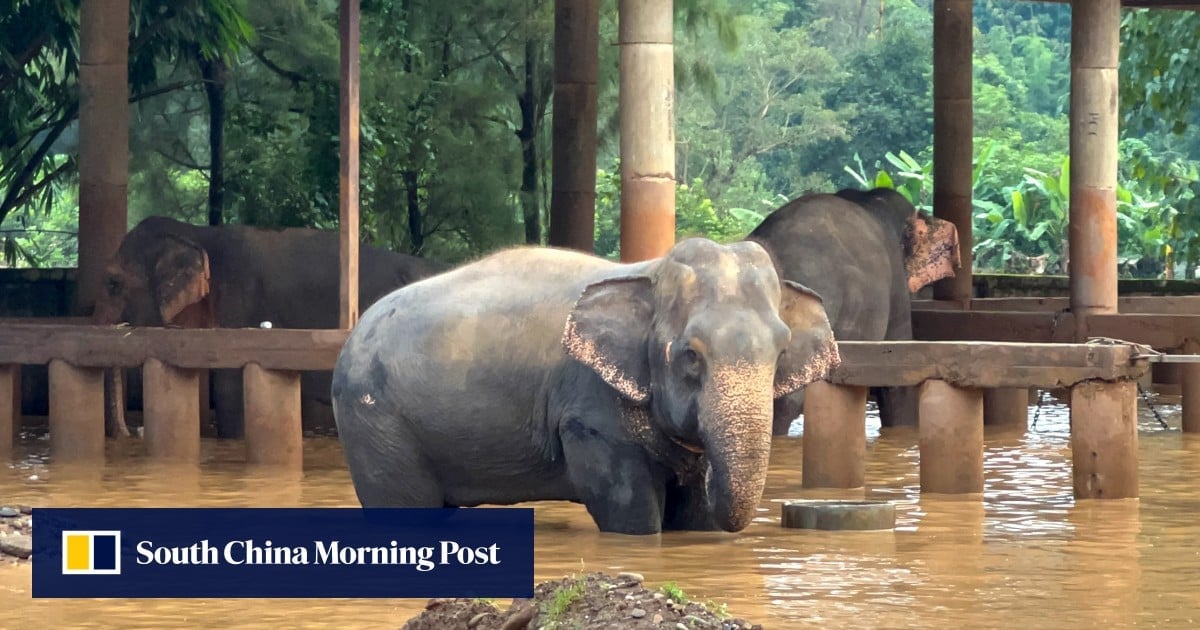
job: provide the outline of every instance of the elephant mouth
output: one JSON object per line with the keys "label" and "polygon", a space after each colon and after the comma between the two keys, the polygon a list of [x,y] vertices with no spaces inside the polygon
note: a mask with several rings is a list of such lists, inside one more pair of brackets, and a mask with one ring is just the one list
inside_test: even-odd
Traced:
{"label": "elephant mouth", "polygon": [[686,442],[674,436],[670,436],[670,439],[675,443],[685,449],[695,454],[704,454],[705,450],[702,445]]}

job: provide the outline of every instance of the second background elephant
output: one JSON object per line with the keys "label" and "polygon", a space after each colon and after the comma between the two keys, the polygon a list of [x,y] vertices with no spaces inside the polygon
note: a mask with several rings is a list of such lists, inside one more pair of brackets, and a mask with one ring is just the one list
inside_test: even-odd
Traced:
{"label": "second background elephant", "polygon": [[[105,324],[124,322],[137,326],[232,327],[258,327],[264,320],[276,328],[334,328],[338,326],[340,268],[337,232],[303,228],[269,229],[235,225],[197,226],[164,217],[151,217],[142,221],[125,236],[115,256],[106,268],[104,292],[97,302],[92,320]],[[361,246],[359,279],[360,309],[364,309],[388,292],[448,269],[448,265],[376,247]],[[213,370],[213,406],[218,437],[238,438],[243,434],[241,370]],[[334,427],[330,399],[330,372],[301,372],[303,423],[306,429]],[[138,391],[137,379],[131,379],[131,394]]]}
{"label": "second background elephant", "polygon": [[[846,189],[834,194],[802,195],[774,211],[746,238],[763,244],[773,255],[780,277],[808,286],[821,295],[836,338],[840,341],[912,340],[911,304],[912,294],[934,281],[953,276],[959,265],[959,243],[954,224],[918,211],[909,201],[893,189],[879,188],[868,191]],[[883,426],[914,425],[918,422],[916,388],[873,388]],[[803,412],[803,390],[775,402],[774,434],[786,435],[792,422]]]}

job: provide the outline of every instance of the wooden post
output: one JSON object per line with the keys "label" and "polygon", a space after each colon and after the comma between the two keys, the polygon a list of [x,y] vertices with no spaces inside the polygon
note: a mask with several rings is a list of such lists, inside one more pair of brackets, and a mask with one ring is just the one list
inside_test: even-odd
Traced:
{"label": "wooden post", "polygon": [[597,149],[597,99],[599,31],[599,0],[555,0],[554,64],[555,82],[553,96],[552,135],[552,191],[550,212],[549,245],[576,249],[589,253],[594,252],[595,193]]}
{"label": "wooden post", "polygon": [[663,256],[674,244],[675,222],[675,172],[673,34],[673,0],[619,0],[620,86],[619,90],[621,178],[620,257],[625,263]]}
{"label": "wooden post", "polygon": [[286,466],[300,468],[303,463],[300,376],[298,372],[272,370],[264,369],[256,363],[248,363],[243,370],[245,438],[248,463]]}
{"label": "wooden post", "polygon": [[49,361],[49,426],[51,453],[56,462],[64,462],[103,459],[105,454],[104,378],[102,368],[82,368],[57,359]]}
{"label": "wooden post", "polygon": [[79,180],[78,280],[75,309],[80,315],[90,313],[101,288],[103,268],[116,251],[127,229],[127,194],[129,151],[128,74],[129,0],[83,0],[80,6],[79,88],[80,92],[78,164]]}
{"label": "wooden post", "polygon": [[21,366],[12,364],[0,364],[0,457],[7,457],[11,454],[21,417],[21,394],[18,380]]}
{"label": "wooden post", "polygon": [[353,328],[359,316],[359,178],[360,144],[359,140],[360,32],[360,0],[340,0],[339,34],[340,42],[340,61],[339,208],[340,213],[339,228],[340,273],[339,326],[343,329]]}
{"label": "wooden post", "polygon": [[920,398],[919,449],[920,486],[922,492],[953,494],[979,493],[983,492],[983,398],[981,390],[973,388],[958,388],[940,380],[928,380],[921,387]]}
{"label": "wooden post", "polygon": [[[1194,363],[1180,364],[1182,408],[1182,417],[1181,424],[1183,433],[1200,433],[1200,364]],[[1200,342],[1189,338],[1184,344],[1182,350],[1184,354],[1200,354]]]}
{"label": "wooden post", "polygon": [[933,0],[933,51],[933,209],[935,216],[954,223],[958,233],[961,268],[954,277],[941,280],[933,284],[933,299],[966,302],[973,297],[972,269],[973,127],[973,0]]}
{"label": "wooden post", "polygon": [[150,457],[188,461],[199,461],[200,451],[200,416],[198,391],[199,387],[199,378],[196,370],[184,370],[163,363],[156,359],[150,359],[143,365],[144,417],[144,437]]}
{"label": "wooden post", "polygon": [[1070,158],[1069,263],[1070,307],[1076,322],[1076,341],[1086,341],[1088,334],[1087,316],[1097,314],[1117,313],[1118,308],[1117,239],[1116,200],[1118,133],[1118,71],[1121,15],[1120,0],[1073,0],[1071,34]]}
{"label": "wooden post", "polygon": [[1096,498],[1101,500],[1138,497],[1138,444],[1136,382],[1118,382],[1086,381],[1072,387],[1070,407],[1074,495],[1076,499]]}
{"label": "wooden post", "polygon": [[804,407],[804,424],[802,458],[802,486],[806,488],[857,488],[863,486],[865,477],[866,443],[865,419],[868,388],[856,386],[841,386],[818,380],[805,388]]}
{"label": "wooden post", "polygon": [[992,388],[984,391],[984,425],[1024,431],[1028,428],[1029,388]]}

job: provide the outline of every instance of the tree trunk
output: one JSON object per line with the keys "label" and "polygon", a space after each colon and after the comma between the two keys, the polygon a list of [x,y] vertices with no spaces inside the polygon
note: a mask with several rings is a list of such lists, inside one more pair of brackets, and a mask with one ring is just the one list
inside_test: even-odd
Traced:
{"label": "tree trunk", "polygon": [[208,196],[208,224],[213,227],[224,223],[223,208],[223,190],[224,186],[223,167],[223,127],[225,115],[225,94],[226,66],[221,59],[207,60],[201,57],[199,62],[209,107],[209,150],[210,178]]}
{"label": "tree trunk", "polygon": [[552,192],[550,206],[549,245],[576,249],[590,253],[594,251],[595,194],[597,151],[597,107],[599,0],[555,0],[555,78],[552,129]]}
{"label": "tree trunk", "polygon": [[80,10],[80,63],[79,76],[80,98],[79,127],[79,205],[78,282],[76,312],[82,316],[90,313],[101,289],[104,266],[118,248],[127,228],[127,193],[129,156],[128,59],[129,37],[129,0],[83,0]]}
{"label": "tree trunk", "polygon": [[526,243],[537,245],[541,243],[542,229],[540,206],[538,199],[538,166],[536,141],[539,122],[537,112],[539,102],[536,77],[536,69],[539,58],[539,43],[530,37],[525,43],[524,84],[523,92],[518,99],[521,111],[522,126],[517,133],[522,145],[523,173],[520,197],[523,211]]}
{"label": "tree trunk", "polygon": [[424,241],[423,224],[419,198],[418,179],[418,171],[405,169],[402,173],[402,179],[406,188],[408,226],[411,243],[411,253],[415,255],[420,254]]}

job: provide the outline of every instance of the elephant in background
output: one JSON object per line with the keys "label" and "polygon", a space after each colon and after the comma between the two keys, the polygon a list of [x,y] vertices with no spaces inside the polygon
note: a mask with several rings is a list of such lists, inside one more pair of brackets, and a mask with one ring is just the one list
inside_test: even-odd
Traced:
{"label": "elephant in background", "polygon": [[766,250],[751,241],[722,245],[697,237],[678,242],[663,258],[624,265],[577,251],[538,247],[511,248],[395,291],[366,310],[341,351],[333,375],[333,405],[339,435],[358,498],[364,507],[438,507],[562,500],[584,504],[601,531],[650,535],[666,529],[741,530],[752,521],[763,492],[770,454],[772,400],[827,375],[841,360],[820,297],[798,283],[780,280]]}
{"label": "elephant in background", "polygon": [[[878,188],[868,191],[846,189],[834,194],[810,194],[797,198],[774,211],[746,237],[770,250],[782,278],[806,285],[821,295],[836,338],[842,341],[912,340],[911,294],[931,283],[954,275],[960,264],[958,237],[954,224],[917,211],[909,201],[892,189]],[[883,426],[916,425],[918,418],[917,388],[873,388]],[[803,390],[775,402],[774,434],[785,436],[791,424],[803,411]]]}
{"label": "elephant in background", "polygon": [[[336,328],[339,324],[339,245],[337,232],[303,228],[269,229],[235,225],[196,226],[165,217],[149,217],[138,224],[123,239],[115,255],[106,268],[103,290],[91,318],[102,325],[126,322],[135,326],[225,327],[257,327],[266,320],[275,328]],[[364,309],[386,292],[448,269],[446,265],[375,247],[360,247],[359,283],[360,303]],[[216,432],[219,437],[241,438],[243,427],[241,370],[221,369],[212,371]],[[329,397],[330,371],[301,371],[302,406],[304,427],[333,426]]]}

